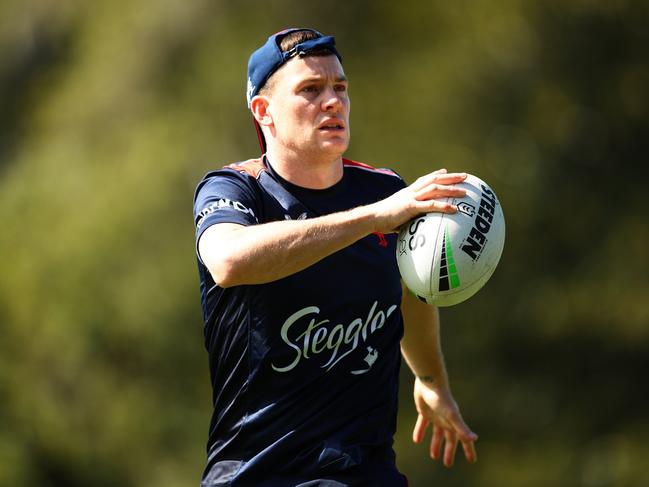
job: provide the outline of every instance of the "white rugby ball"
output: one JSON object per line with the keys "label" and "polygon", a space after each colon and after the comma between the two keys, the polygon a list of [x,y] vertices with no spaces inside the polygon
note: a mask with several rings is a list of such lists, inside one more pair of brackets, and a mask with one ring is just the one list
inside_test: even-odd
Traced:
{"label": "white rugby ball", "polygon": [[454,214],[432,212],[413,219],[400,229],[397,247],[397,260],[401,276],[407,287],[423,301],[440,307],[451,306],[464,301],[480,290],[492,275],[501,257],[505,239],[505,221],[501,206],[495,193],[485,182],[473,175],[468,175],[465,181],[454,186],[466,189],[466,196],[459,198],[446,198],[459,208]]}

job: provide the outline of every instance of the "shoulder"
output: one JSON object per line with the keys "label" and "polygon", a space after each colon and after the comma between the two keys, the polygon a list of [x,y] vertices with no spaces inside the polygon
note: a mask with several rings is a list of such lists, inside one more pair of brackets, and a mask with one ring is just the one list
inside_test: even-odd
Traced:
{"label": "shoulder", "polygon": [[244,174],[255,179],[258,179],[261,173],[267,170],[266,166],[261,158],[257,158],[231,164],[224,167],[223,169],[230,169],[244,175]]}
{"label": "shoulder", "polygon": [[388,176],[402,180],[402,178],[394,171],[390,169],[386,168],[377,168],[366,163],[355,161],[349,159],[343,158],[343,166],[352,170],[356,170],[361,171],[372,173],[377,175],[381,175]]}
{"label": "shoulder", "polygon": [[370,181],[373,185],[378,184],[385,188],[389,188],[394,191],[401,189],[407,185],[402,177],[392,169],[384,168],[377,168],[369,164],[343,158],[343,165],[346,172],[352,174],[357,181]]}
{"label": "shoulder", "polygon": [[195,199],[201,191],[206,190],[211,187],[218,187],[225,185],[251,189],[255,187],[261,173],[265,171],[266,167],[261,159],[250,159],[243,161],[234,163],[224,166],[220,169],[208,172],[199,182],[195,191]]}

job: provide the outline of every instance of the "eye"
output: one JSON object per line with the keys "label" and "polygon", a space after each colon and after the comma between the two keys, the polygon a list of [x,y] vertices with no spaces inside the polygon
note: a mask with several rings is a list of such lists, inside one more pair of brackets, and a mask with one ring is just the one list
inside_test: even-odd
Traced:
{"label": "eye", "polygon": [[338,92],[343,92],[347,91],[347,85],[343,84],[337,84],[334,86],[334,90]]}
{"label": "eye", "polygon": [[300,90],[303,92],[310,93],[314,93],[318,91],[318,87],[315,85],[306,85]]}

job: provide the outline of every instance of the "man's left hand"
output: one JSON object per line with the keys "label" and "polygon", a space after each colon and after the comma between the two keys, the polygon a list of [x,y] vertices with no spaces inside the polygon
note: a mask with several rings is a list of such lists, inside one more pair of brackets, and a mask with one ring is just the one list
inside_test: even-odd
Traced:
{"label": "man's left hand", "polygon": [[479,437],[468,428],[461,415],[459,409],[448,388],[439,387],[416,378],[414,388],[414,399],[418,415],[413,434],[413,442],[422,443],[428,424],[432,424],[433,432],[430,447],[430,456],[436,460],[440,458],[442,453],[442,443],[444,443],[443,464],[447,467],[453,467],[458,440],[462,445],[466,459],[471,463],[475,463],[478,459],[474,443]]}

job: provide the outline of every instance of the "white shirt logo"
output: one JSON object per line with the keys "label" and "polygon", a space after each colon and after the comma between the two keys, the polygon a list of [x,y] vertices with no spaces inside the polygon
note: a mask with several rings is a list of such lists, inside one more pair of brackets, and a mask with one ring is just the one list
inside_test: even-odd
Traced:
{"label": "white shirt logo", "polygon": [[[303,360],[307,360],[317,355],[328,354],[328,358],[322,366],[327,372],[344,358],[355,350],[373,334],[379,331],[384,325],[388,317],[397,309],[397,305],[390,305],[387,310],[377,310],[378,302],[374,301],[365,320],[360,317],[354,319],[348,324],[337,324],[332,327],[323,326],[330,323],[329,319],[319,317],[320,309],[315,306],[307,306],[297,311],[287,318],[282,327],[280,332],[283,342],[295,352],[292,362],[285,364],[270,364],[276,372],[285,373],[291,371]],[[378,356],[378,352],[368,345],[365,360],[369,367],[351,372],[356,375],[365,373],[372,367]]]}
{"label": "white shirt logo", "polygon": [[[297,220],[303,220],[307,219],[307,215],[308,216],[306,212],[302,212],[296,219]],[[285,220],[293,220],[293,219],[290,214],[285,214],[284,216]]]}
{"label": "white shirt logo", "polygon": [[250,214],[258,223],[258,221],[253,211],[242,204],[242,203],[225,198],[223,198],[218,200],[211,203],[200,211],[198,215],[198,219],[197,228],[201,226],[205,218],[216,211],[221,208],[232,208],[236,210],[246,214]]}
{"label": "white shirt logo", "polygon": [[368,365],[367,368],[356,370],[351,371],[352,374],[357,375],[363,374],[369,371],[374,363],[378,357],[378,351],[369,345],[367,348],[367,354],[364,360]]}

